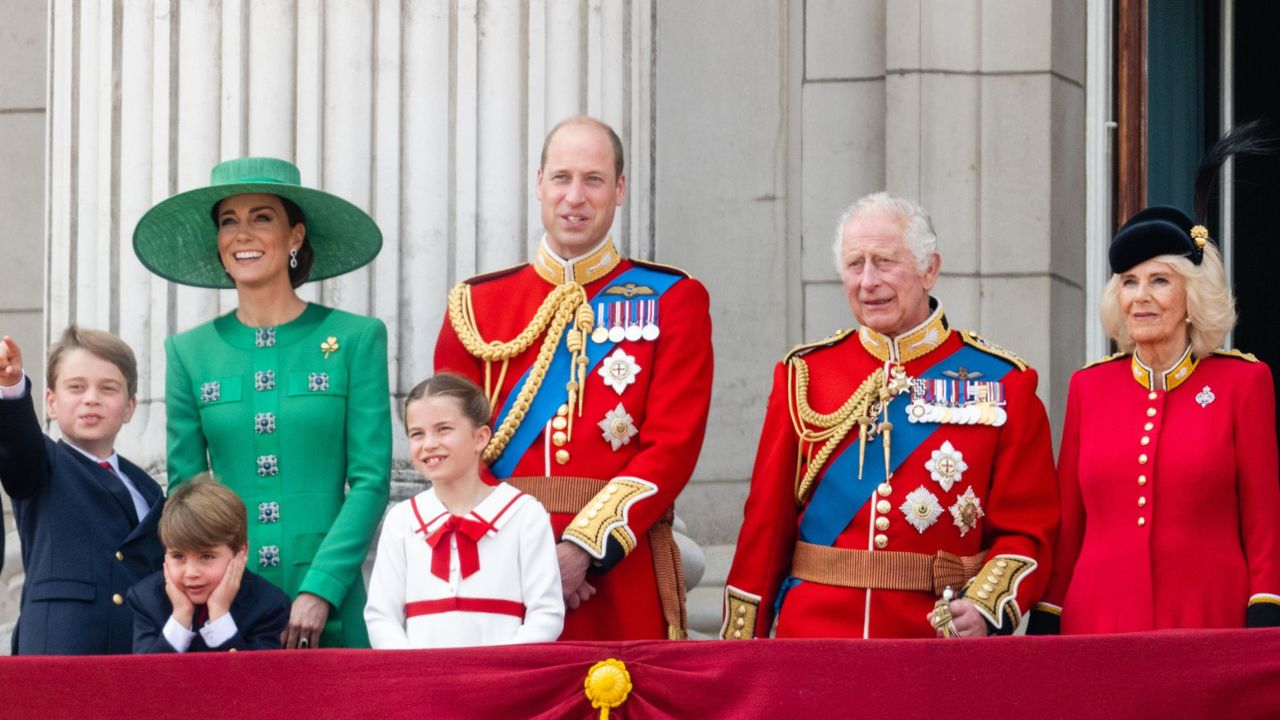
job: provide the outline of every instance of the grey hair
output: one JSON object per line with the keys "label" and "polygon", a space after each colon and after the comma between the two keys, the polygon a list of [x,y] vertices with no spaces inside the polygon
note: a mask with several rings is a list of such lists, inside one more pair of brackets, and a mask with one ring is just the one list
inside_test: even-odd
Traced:
{"label": "grey hair", "polygon": [[[1184,279],[1188,319],[1187,330],[1192,352],[1197,359],[1206,357],[1222,345],[1236,321],[1235,301],[1227,283],[1223,260],[1212,242],[1205,245],[1202,263],[1198,266],[1186,257],[1175,255],[1162,255],[1153,259],[1167,264]],[[1122,274],[1114,274],[1106,285],[1100,304],[1100,314],[1104,328],[1122,352],[1133,352],[1135,345],[1126,328],[1124,312],[1120,305],[1119,296]]]}
{"label": "grey hair", "polygon": [[923,272],[929,268],[930,256],[936,253],[937,238],[928,212],[911,200],[884,192],[877,192],[859,198],[842,213],[836,226],[832,249],[837,274],[843,271],[842,250],[842,238],[845,227],[851,220],[865,213],[874,213],[890,216],[901,221],[903,228],[902,240],[915,259],[918,271]]}

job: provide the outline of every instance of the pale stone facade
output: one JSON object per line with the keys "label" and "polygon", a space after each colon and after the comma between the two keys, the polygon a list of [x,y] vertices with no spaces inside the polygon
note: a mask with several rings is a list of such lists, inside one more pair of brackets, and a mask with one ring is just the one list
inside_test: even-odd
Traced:
{"label": "pale stone facade", "polygon": [[[29,123],[36,134],[0,133],[0,200],[30,228],[24,239],[0,236],[0,252],[26,249],[24,270],[0,292],[4,328],[35,326],[30,355],[39,362],[41,336],[74,321],[117,331],[137,349],[144,373],[140,411],[121,441],[122,452],[160,470],[163,453],[163,338],[232,307],[235,296],[177,288],[148,275],[131,254],[132,223],[157,199],[204,183],[214,162],[245,153],[295,158],[305,179],[369,208],[386,233],[385,249],[372,267],[309,289],[308,297],[385,319],[391,332],[392,391],[400,395],[426,374],[448,287],[461,278],[521,261],[539,233],[531,176],[546,127],[577,111],[601,116],[620,130],[628,149],[629,198],[614,231],[630,253],[687,268],[711,290],[717,364],[711,424],[697,474],[677,505],[693,537],[714,550],[694,623],[711,624],[725,547],[735,539],[773,364],[791,346],[853,324],[829,255],[835,219],[856,196],[883,188],[918,198],[934,215],[944,260],[939,292],[955,325],[974,328],[1023,354],[1042,373],[1041,393],[1059,427],[1068,376],[1085,356],[1085,64],[1086,0],[698,0],[582,0],[383,2],[348,0],[53,0],[27,0],[0,10],[0,62],[19,57],[30,71],[0,77],[0,124]],[[49,159],[49,184],[31,182]],[[32,240],[43,232],[49,246],[43,257]],[[3,575],[14,578],[15,547]],[[38,286],[48,272],[47,302]]]}

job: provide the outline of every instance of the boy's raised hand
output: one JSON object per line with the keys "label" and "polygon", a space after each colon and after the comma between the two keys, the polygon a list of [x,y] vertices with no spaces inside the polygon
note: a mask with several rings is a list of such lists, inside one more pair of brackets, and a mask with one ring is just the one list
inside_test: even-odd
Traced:
{"label": "boy's raised hand", "polygon": [[239,590],[245,569],[247,557],[247,548],[241,548],[229,562],[221,580],[209,597],[207,605],[210,622],[228,613],[229,609]]}
{"label": "boy's raised hand", "polygon": [[164,565],[165,590],[172,607],[172,618],[185,628],[192,629],[194,610],[194,605],[182,589],[180,583],[181,577],[176,582],[172,573],[181,573],[167,561]]}
{"label": "boy's raised hand", "polygon": [[19,384],[23,378],[22,353],[16,342],[10,336],[4,336],[0,343],[0,386],[10,387]]}

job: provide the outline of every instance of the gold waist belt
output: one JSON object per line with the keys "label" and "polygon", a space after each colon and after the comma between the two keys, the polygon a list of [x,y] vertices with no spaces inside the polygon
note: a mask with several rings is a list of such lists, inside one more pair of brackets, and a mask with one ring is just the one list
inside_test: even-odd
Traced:
{"label": "gold waist belt", "polygon": [[[687,623],[684,576],[678,548],[672,532],[673,508],[669,508],[650,528],[647,535],[651,551],[657,588],[665,621],[668,629],[668,639],[687,639]],[[575,515],[585,507],[607,483],[594,478],[559,476],[508,477],[507,482],[519,490],[538,499],[548,512]]]}
{"label": "gold waist belt", "polygon": [[986,552],[964,557],[941,551],[933,555],[902,551],[870,551],[829,547],[802,542],[797,542],[792,562],[791,574],[797,578],[841,587],[917,591],[926,591],[940,596],[948,585],[957,591],[980,571]]}

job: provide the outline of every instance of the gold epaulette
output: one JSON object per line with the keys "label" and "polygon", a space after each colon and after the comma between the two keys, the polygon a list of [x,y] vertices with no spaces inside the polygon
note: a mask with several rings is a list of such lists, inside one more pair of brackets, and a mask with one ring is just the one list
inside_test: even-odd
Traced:
{"label": "gold epaulette", "polygon": [[1113,354],[1096,359],[1085,364],[1081,369],[1086,369],[1109,362],[1130,356],[1129,353],[1118,352]]}
{"label": "gold epaulette", "polygon": [[1237,349],[1233,348],[1224,350],[1222,349],[1214,350],[1213,354],[1218,356],[1233,357],[1253,363],[1259,362],[1255,354],[1243,352]]}
{"label": "gold epaulette", "polygon": [[964,343],[989,354],[1005,360],[1014,365],[1020,370],[1026,370],[1029,366],[1024,360],[1012,352],[1001,346],[991,343],[980,336],[976,331],[956,329]]}
{"label": "gold epaulette", "polygon": [[686,271],[680,268],[673,266],[655,262],[633,258],[629,258],[633,264],[651,269],[678,275],[683,278],[691,278],[692,276]]}
{"label": "gold epaulette", "polygon": [[847,328],[838,331],[827,338],[817,341],[798,345],[788,352],[783,359],[784,364],[790,362],[793,358],[804,354],[815,349],[832,346],[856,331],[856,328]]}
{"label": "gold epaulette", "polygon": [[526,267],[529,263],[521,263],[472,277],[461,283],[474,286],[478,284],[510,275]]}

